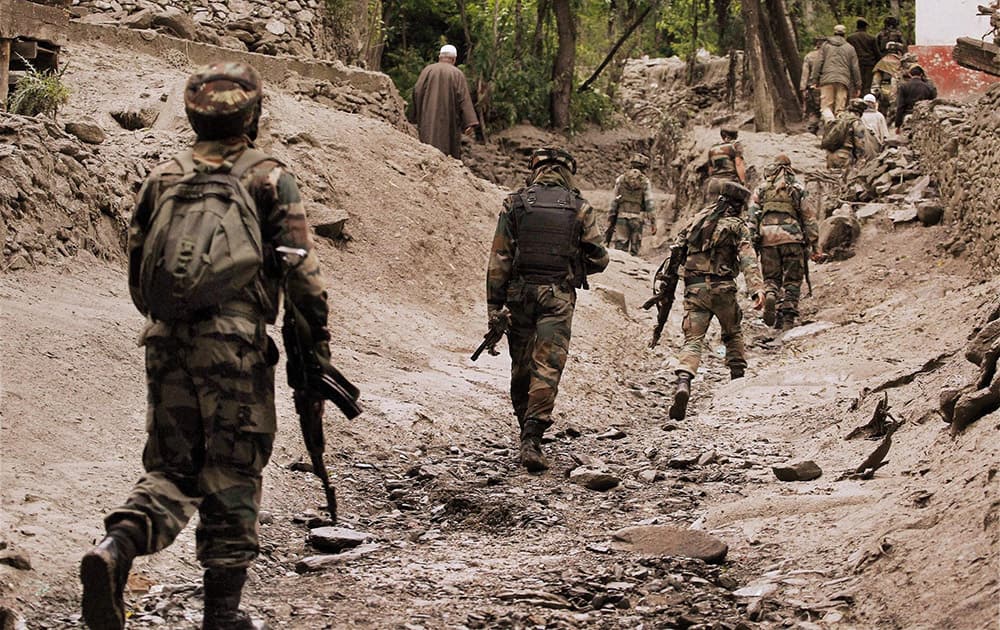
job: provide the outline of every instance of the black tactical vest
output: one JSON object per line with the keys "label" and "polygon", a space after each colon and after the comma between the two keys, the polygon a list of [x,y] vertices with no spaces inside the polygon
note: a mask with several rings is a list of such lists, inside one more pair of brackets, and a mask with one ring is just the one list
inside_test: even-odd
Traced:
{"label": "black tactical vest", "polygon": [[513,214],[516,244],[514,263],[515,276],[529,283],[545,284],[571,281],[575,283],[582,274],[578,261],[581,232],[581,227],[578,215],[581,206],[580,199],[574,192],[562,187],[536,184],[526,188],[518,194],[519,203]]}

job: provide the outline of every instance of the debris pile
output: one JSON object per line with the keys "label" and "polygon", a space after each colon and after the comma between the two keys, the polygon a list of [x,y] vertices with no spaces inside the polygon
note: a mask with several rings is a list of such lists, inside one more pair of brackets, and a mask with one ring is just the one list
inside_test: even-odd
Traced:
{"label": "debris pile", "polygon": [[997,200],[1000,196],[1000,180],[995,176],[1000,170],[1000,138],[996,133],[1000,120],[1000,84],[993,87],[975,103],[964,105],[942,100],[918,103],[909,122],[912,132],[913,144],[932,174],[947,208],[943,218],[947,224],[956,226],[961,238],[950,246],[962,251],[968,250],[984,277],[994,277],[1000,268],[1000,215],[997,211]]}
{"label": "debris pile", "polygon": [[163,0],[74,0],[71,12],[82,21],[97,24],[115,24],[135,29],[150,29],[176,37],[236,49],[271,55],[287,54],[299,57],[330,58],[330,48],[325,44],[321,0],[290,0],[286,2],[273,2],[266,0],[195,0],[183,4],[184,10]]}

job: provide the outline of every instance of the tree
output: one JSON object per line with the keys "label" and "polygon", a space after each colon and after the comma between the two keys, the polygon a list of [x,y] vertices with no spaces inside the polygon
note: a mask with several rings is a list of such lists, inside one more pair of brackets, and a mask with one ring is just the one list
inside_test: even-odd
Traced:
{"label": "tree", "polygon": [[550,100],[551,122],[553,128],[561,131],[569,129],[571,120],[570,105],[575,64],[577,35],[575,19],[569,0],[551,0],[551,6],[556,19],[557,35],[557,47],[552,69],[552,84]]}
{"label": "tree", "polygon": [[[801,111],[797,92],[787,69],[790,64],[783,55],[777,42],[779,35],[773,27],[773,19],[784,6],[783,0],[766,0],[777,8],[771,15],[767,14],[761,0],[743,0],[742,6],[747,52],[753,84],[753,104],[757,131],[784,131],[788,124],[801,121]],[[800,65],[796,51],[794,65]]]}

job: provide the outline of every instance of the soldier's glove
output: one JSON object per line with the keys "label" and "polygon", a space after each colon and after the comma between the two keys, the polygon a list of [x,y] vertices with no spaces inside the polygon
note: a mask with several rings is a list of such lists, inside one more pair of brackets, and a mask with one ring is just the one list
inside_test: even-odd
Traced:
{"label": "soldier's glove", "polygon": [[490,306],[488,312],[488,326],[491,330],[500,326],[503,331],[510,327],[511,320],[510,311],[505,307],[500,307]]}

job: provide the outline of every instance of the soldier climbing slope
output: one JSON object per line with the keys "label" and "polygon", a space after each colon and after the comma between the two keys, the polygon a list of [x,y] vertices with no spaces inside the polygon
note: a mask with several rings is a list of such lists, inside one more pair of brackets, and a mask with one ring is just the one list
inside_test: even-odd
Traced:
{"label": "soldier climbing slope", "polygon": [[737,300],[736,275],[743,272],[756,309],[760,309],[764,302],[760,271],[754,254],[750,235],[742,215],[750,195],[749,189],[732,182],[725,182],[716,202],[702,209],[678,235],[674,247],[683,248],[684,306],[683,332],[684,344],[677,357],[677,386],[669,414],[672,419],[679,420],[685,418],[692,380],[698,369],[705,344],[705,337],[713,316],[719,320],[726,351],[726,361],[732,379],[743,378],[747,364],[741,327],[742,313]]}
{"label": "soldier climbing slope", "polygon": [[630,169],[616,179],[609,214],[608,234],[612,234],[612,243],[617,250],[626,251],[635,256],[639,254],[644,226],[650,224],[651,234],[656,234],[656,230],[651,182],[644,172],[650,162],[647,156],[635,153],[630,160]]}
{"label": "soldier climbing slope", "polygon": [[709,177],[705,190],[705,203],[713,203],[720,193],[721,185],[725,182],[730,181],[746,186],[746,170],[743,154],[742,144],[738,141],[738,130],[731,127],[723,127],[720,131],[722,142],[713,145],[708,151],[708,173]]}
{"label": "soldier climbing slope", "polygon": [[806,189],[795,177],[790,160],[785,154],[779,154],[752,195],[749,207],[749,224],[752,240],[759,257],[765,292],[763,316],[766,325],[784,329],[793,327],[798,316],[798,306],[803,278],[808,264],[806,257],[816,250],[818,227],[814,212],[803,203],[806,196]]}
{"label": "soldier climbing slope", "polygon": [[508,339],[511,362],[511,400],[520,428],[520,461],[531,473],[548,469],[548,463],[540,448],[542,435],[552,423],[552,413],[560,379],[567,359],[577,288],[587,288],[587,275],[604,271],[609,261],[592,207],[580,195],[573,182],[577,162],[567,153],[559,149],[546,148],[533,151],[529,164],[531,171],[527,186],[508,196],[498,219],[487,270],[487,302],[491,329],[497,318],[509,318]]}
{"label": "soldier climbing slope", "polygon": [[[83,619],[91,629],[119,630],[126,625],[124,591],[134,557],[154,553],[169,546],[197,511],[196,555],[204,569],[204,630],[238,630],[258,627],[239,606],[247,571],[259,552],[258,517],[262,488],[262,471],[270,458],[276,427],[274,384],[277,348],[266,333],[266,325],[277,319],[280,286],[308,322],[317,354],[328,358],[327,296],[296,181],[281,163],[254,148],[262,98],[261,77],[250,65],[222,63],[202,68],[188,79],[184,93],[185,110],[198,139],[193,148],[154,168],[139,192],[129,231],[129,286],[135,305],[151,319],[141,338],[145,347],[148,398],[147,439],[142,459],[145,471],[124,503],[105,516],[106,537],[81,560]],[[280,247],[297,251],[295,264],[261,253]],[[298,390],[294,394],[321,415],[324,402]],[[206,245],[214,256],[191,254],[191,246]],[[221,232],[227,239],[212,239]]]}

